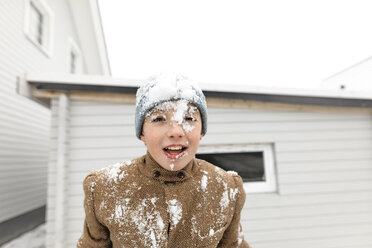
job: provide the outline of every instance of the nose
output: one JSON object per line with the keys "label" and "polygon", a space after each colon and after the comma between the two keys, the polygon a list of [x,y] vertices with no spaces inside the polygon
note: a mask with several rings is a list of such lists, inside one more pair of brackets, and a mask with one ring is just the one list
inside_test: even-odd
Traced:
{"label": "nose", "polygon": [[173,138],[179,138],[184,136],[185,134],[184,130],[182,126],[176,122],[171,122],[170,125],[168,132],[168,137]]}

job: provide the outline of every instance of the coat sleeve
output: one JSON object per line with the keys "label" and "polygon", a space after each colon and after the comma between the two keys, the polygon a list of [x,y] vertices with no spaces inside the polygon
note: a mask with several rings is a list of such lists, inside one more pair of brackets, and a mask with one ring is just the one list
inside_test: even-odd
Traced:
{"label": "coat sleeve", "polygon": [[96,183],[94,178],[96,178],[94,174],[89,174],[84,180],[83,186],[85,195],[84,204],[85,213],[84,228],[83,233],[79,239],[77,244],[77,248],[111,248],[112,246],[111,242],[109,236],[110,238],[109,230],[97,220],[95,211],[94,202],[94,187]]}
{"label": "coat sleeve", "polygon": [[235,247],[244,248],[251,248],[248,244],[244,239],[242,228],[240,222],[240,217],[245,201],[246,195],[243,187],[243,183],[241,177],[237,175],[232,176],[238,189],[238,193],[236,197],[236,203],[233,218],[229,226],[225,231],[223,236],[218,246],[218,247],[229,248]]}

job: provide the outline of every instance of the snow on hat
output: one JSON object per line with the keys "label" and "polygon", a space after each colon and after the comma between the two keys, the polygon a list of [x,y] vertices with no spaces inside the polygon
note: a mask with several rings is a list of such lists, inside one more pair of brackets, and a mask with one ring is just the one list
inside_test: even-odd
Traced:
{"label": "snow on hat", "polygon": [[169,75],[161,74],[151,78],[137,90],[136,97],[135,126],[136,132],[136,136],[140,139],[142,132],[143,123],[147,113],[154,107],[161,103],[173,100],[184,100],[195,105],[199,110],[202,120],[202,132],[205,134],[207,130],[207,108],[205,96],[197,83],[179,74],[171,74]]}

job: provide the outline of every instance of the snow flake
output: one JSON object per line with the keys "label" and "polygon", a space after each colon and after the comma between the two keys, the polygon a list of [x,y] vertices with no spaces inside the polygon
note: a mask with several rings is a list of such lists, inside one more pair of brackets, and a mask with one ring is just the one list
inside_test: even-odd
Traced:
{"label": "snow flake", "polygon": [[241,225],[240,227],[239,225],[238,238],[238,247],[240,247],[240,244],[241,246],[243,239],[244,241],[244,235],[242,229]]}
{"label": "snow flake", "polygon": [[225,190],[222,195],[220,202],[221,209],[223,210],[227,208],[229,204],[229,201],[228,192],[229,191]]}
{"label": "snow flake", "polygon": [[94,187],[95,189],[96,182],[92,181],[90,186],[90,190],[93,194],[94,191]]}
{"label": "snow flake", "polygon": [[99,208],[100,210],[105,209],[107,209],[106,201],[104,200],[102,201],[101,202]]}
{"label": "snow flake", "polygon": [[153,210],[155,206],[158,199],[156,196],[151,198],[147,198],[142,200],[135,208],[131,208],[128,201],[120,208],[116,212],[115,210],[115,215],[122,216],[119,221],[133,223],[136,227],[139,234],[141,234],[144,243],[146,247],[153,247],[151,248],[159,247],[159,242],[164,241],[164,228],[165,226],[163,220],[160,215],[160,211],[155,211]]}
{"label": "snow flake", "polygon": [[127,174],[125,170],[122,170],[124,166],[128,166],[132,164],[132,161],[128,160],[129,161],[120,162],[109,166],[100,170],[100,171],[104,171],[109,181],[113,181],[118,184],[118,180],[122,180],[123,178],[127,176]]}
{"label": "snow flake", "polygon": [[238,188],[232,189],[231,187],[230,190],[230,199],[233,201],[237,200],[236,199],[236,195],[237,195],[239,191]]}
{"label": "snow flake", "polygon": [[176,226],[182,217],[182,206],[176,199],[172,199],[167,202],[168,204],[168,212],[170,215],[171,222],[172,226]]}
{"label": "snow flake", "polygon": [[203,191],[206,191],[207,186],[208,182],[208,177],[205,175],[203,175],[201,181],[201,187]]}
{"label": "snow flake", "polygon": [[232,176],[238,176],[238,173],[235,171],[227,171],[228,174]]}
{"label": "snow flake", "polygon": [[217,174],[216,180],[220,183],[222,181],[222,177],[224,176],[223,170],[220,168],[216,166],[215,169],[215,171]]}
{"label": "snow flake", "polygon": [[151,78],[147,84],[143,86],[137,91],[136,98],[136,105],[138,105],[141,99],[146,98],[145,107],[153,105],[156,102],[160,102],[165,101],[171,99],[185,99],[196,102],[197,101],[202,101],[196,92],[202,92],[196,82],[194,82],[179,74],[173,74],[161,74],[155,77]]}

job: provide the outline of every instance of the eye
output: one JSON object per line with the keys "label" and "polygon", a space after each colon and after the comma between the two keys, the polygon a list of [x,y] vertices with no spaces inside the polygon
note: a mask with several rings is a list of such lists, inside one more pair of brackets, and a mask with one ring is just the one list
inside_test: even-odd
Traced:
{"label": "eye", "polygon": [[166,120],[164,116],[156,116],[152,118],[152,122],[161,122]]}
{"label": "eye", "polygon": [[196,118],[195,118],[191,116],[186,116],[185,119],[187,121],[196,121]]}

